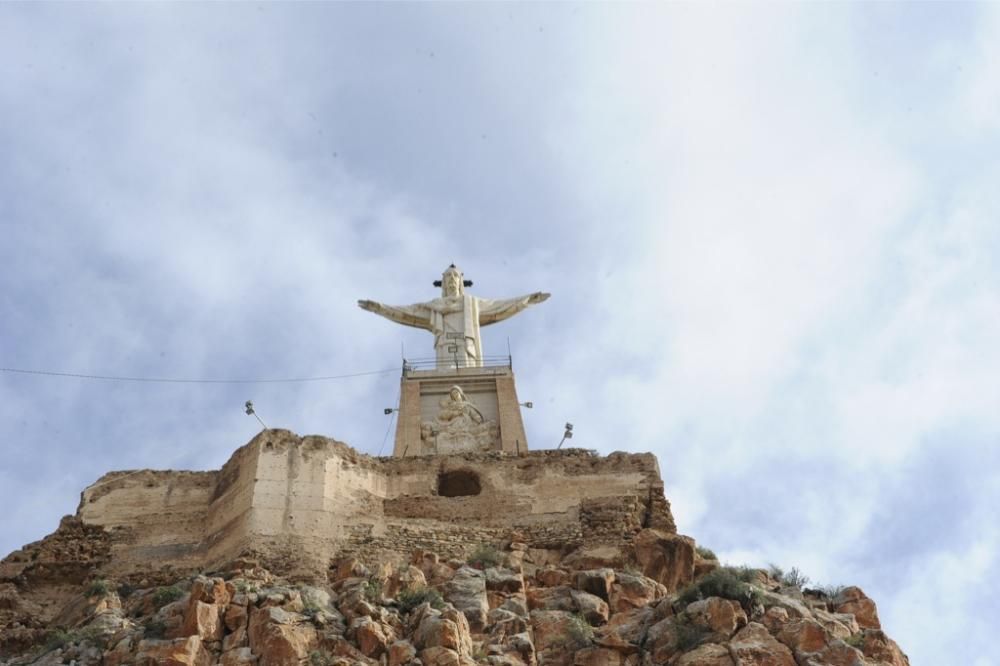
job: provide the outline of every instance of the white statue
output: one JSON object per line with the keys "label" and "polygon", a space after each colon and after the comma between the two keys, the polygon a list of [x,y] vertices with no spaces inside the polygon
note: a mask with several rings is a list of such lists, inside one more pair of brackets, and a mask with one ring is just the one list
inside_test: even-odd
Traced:
{"label": "white statue", "polygon": [[551,295],[543,292],[537,292],[524,296],[508,299],[485,299],[466,294],[464,287],[472,285],[471,281],[464,280],[461,271],[453,264],[442,274],[442,281],[435,281],[435,286],[442,286],[442,296],[431,301],[404,306],[391,306],[368,300],[358,300],[358,306],[401,324],[428,330],[434,333],[437,367],[480,367],[483,360],[480,327],[501,321],[514,315],[531,305],[543,302]]}
{"label": "white statue", "polygon": [[459,386],[452,386],[447,396],[439,402],[439,411],[434,421],[424,421],[421,425],[421,438],[424,443],[426,453],[449,453],[464,450],[490,451],[494,449],[499,433],[499,429],[495,421],[486,419],[482,413]]}

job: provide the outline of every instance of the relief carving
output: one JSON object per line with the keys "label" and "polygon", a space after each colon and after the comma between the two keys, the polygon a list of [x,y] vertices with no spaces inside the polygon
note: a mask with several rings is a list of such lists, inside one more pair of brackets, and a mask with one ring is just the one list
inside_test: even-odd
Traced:
{"label": "relief carving", "polygon": [[447,396],[439,402],[439,412],[433,421],[424,421],[421,425],[421,438],[426,453],[447,453],[461,451],[485,451],[494,450],[499,436],[499,428],[496,421],[486,419],[476,405],[469,400],[459,386],[452,386]]}

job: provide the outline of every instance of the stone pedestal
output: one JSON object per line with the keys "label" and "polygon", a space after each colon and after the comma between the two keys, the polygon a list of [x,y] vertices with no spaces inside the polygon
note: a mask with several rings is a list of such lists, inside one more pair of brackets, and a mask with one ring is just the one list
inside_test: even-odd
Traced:
{"label": "stone pedestal", "polygon": [[401,395],[393,456],[410,456],[497,451],[516,454],[527,451],[526,437],[515,387],[514,374],[509,366],[417,370],[405,367],[401,383]]}

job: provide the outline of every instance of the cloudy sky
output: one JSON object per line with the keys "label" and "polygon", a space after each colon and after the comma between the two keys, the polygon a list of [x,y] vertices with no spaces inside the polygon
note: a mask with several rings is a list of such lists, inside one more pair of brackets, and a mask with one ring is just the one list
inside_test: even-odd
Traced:
{"label": "cloudy sky", "polygon": [[431,356],[430,336],[391,324],[355,307],[359,297],[401,304],[433,298],[432,282],[454,260],[487,298],[550,290],[552,300],[484,332],[487,354],[512,350],[532,448],[554,447],[566,420],[574,422],[578,447],[657,453],[679,527],[732,563],[796,565],[818,583],[860,585],[877,600],[886,630],[920,664],[999,664],[993,644],[1000,562],[1000,452],[1000,10],[993,4],[668,5],[6,4],[0,10],[0,367],[117,376],[205,379],[292,378],[371,373],[339,380],[258,384],[128,383],[0,372],[0,554],[43,536],[76,509],[80,491],[106,471],[139,468],[216,469],[260,428],[241,408],[251,398],[267,425],[334,437],[375,455],[390,425],[382,410],[396,401],[400,356]]}

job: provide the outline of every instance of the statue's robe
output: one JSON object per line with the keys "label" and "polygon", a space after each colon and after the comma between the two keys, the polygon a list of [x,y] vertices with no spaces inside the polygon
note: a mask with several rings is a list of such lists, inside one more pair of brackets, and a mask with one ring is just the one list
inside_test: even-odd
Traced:
{"label": "statue's robe", "polygon": [[466,294],[458,297],[441,297],[428,302],[402,306],[377,305],[376,313],[398,323],[431,331],[434,335],[437,367],[447,367],[457,365],[461,367],[480,367],[483,363],[483,358],[480,327],[504,320],[520,312],[529,306],[530,295],[507,299],[486,299]]}

